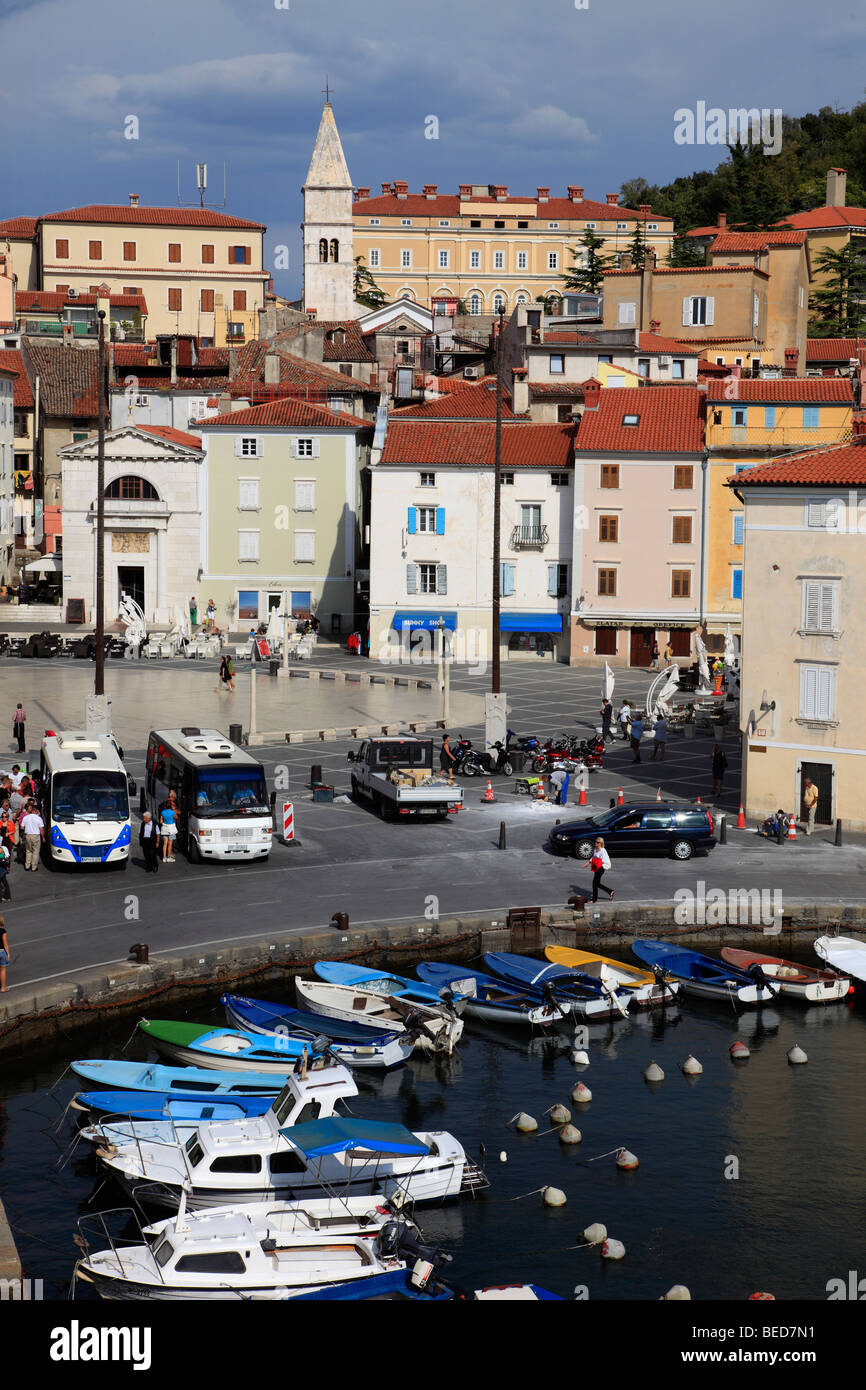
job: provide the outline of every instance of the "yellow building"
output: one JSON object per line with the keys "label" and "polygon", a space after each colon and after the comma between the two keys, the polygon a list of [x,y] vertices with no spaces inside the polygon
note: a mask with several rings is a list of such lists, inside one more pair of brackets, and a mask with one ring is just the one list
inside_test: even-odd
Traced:
{"label": "yellow building", "polygon": [[[813,267],[824,250],[838,251],[847,246],[853,237],[866,238],[866,208],[846,207],[846,169],[832,168],[827,173],[826,202],[824,206],[789,215],[784,220],[785,227],[806,231]],[[815,284],[820,285],[827,276],[818,269],[814,274]]]}
{"label": "yellow building", "polygon": [[89,205],[35,218],[36,285],[26,285],[24,277],[35,278],[26,253],[28,219],[13,219],[1,226],[19,234],[15,266],[20,287],[60,293],[94,294],[99,284],[107,284],[112,295],[143,296],[149,308],[148,331],[151,336],[168,333],[195,334],[204,345],[222,346],[258,338],[258,315],[270,277],[263,269],[263,224],[208,209],[140,207],[137,195],[130,195],[130,205]]}
{"label": "yellow building", "polygon": [[852,383],[847,379],[791,377],[754,379],[732,376],[707,382],[706,446],[709,465],[705,610],[709,650],[722,650],[725,628],[729,623],[735,635],[740,634],[743,588],[744,515],[741,501],[727,483],[730,476],[747,471],[793,449],[802,450],[836,443],[851,438],[853,411]]}
{"label": "yellow building", "polygon": [[383,183],[381,195],[370,197],[370,188],[358,187],[353,207],[354,255],[360,255],[389,300],[407,297],[428,305],[435,298],[460,298],[471,315],[511,312],[517,303],[529,303],[548,294],[563,294],[561,275],[574,269],[573,251],[588,228],[604,241],[603,255],[625,254],[638,223],[645,229],[646,243],[662,261],[667,258],[673,239],[673,221],[643,204],[636,210],[618,206],[617,194],[607,194],[604,203],[584,198],[584,187],[569,185],[567,197],[551,197],[549,188],[538,187],[534,195],[510,195],[507,185],[460,184],[458,194],[441,194],[435,184],[424,185],[422,193],[410,195],[407,182]]}

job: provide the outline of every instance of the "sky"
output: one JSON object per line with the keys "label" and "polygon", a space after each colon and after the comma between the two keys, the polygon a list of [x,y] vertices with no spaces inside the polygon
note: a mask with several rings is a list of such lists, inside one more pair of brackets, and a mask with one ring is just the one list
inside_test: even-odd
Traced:
{"label": "sky", "polygon": [[[660,183],[718,163],[722,148],[676,144],[674,111],[706,106],[766,108],[794,116],[829,105],[848,110],[864,96],[866,9],[861,0],[725,0],[473,0],[145,0],[0,0],[3,117],[0,144],[0,216],[36,215],[92,202],[125,202],[134,191],[144,204],[176,206],[179,159],[182,198],[195,203],[195,163],[209,163],[209,200],[221,205],[226,162],[229,212],[266,223],[265,261],[272,268],[278,246],[289,246],[289,271],[275,274],[276,289],[293,296],[300,290],[301,192],[328,82],[350,172],[357,187],[405,178],[413,192],[429,181],[450,194],[459,182],[506,183],[515,194],[548,184],[555,195],[576,183],[599,201],[632,176]],[[129,115],[138,118],[138,139],[125,139]]]}

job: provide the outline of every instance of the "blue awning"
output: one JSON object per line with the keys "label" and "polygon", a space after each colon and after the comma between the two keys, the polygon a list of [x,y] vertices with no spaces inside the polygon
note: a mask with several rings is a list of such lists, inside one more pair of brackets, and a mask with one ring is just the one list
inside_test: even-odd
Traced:
{"label": "blue awning", "polygon": [[399,612],[394,615],[392,622],[392,627],[399,632],[405,629],[416,630],[434,630],[440,627],[440,620],[444,621],[445,630],[455,631],[457,626],[457,614],[453,612],[436,612]]}
{"label": "blue awning", "polygon": [[307,1156],[321,1156],[359,1149],[378,1154],[426,1155],[430,1149],[402,1125],[377,1122],[365,1122],[343,1117],[332,1117],[283,1128],[279,1132]]}
{"label": "blue awning", "polygon": [[551,633],[562,633],[562,615],[557,613],[500,613],[500,631],[505,632]]}

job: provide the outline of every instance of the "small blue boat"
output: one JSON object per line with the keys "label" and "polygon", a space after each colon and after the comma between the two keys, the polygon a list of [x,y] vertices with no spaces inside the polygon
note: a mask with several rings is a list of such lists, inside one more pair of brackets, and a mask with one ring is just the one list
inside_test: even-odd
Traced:
{"label": "small blue boat", "polygon": [[587,975],[568,967],[506,952],[495,952],[484,955],[485,966],[498,978],[519,986],[528,986],[540,990],[546,985],[552,986],[557,995],[571,1002],[573,1015],[589,1020],[626,1015],[631,999],[631,991],[624,988],[615,988],[603,980]]}
{"label": "small blue boat", "polygon": [[492,1286],[475,1290],[464,1291],[440,1278],[434,1274],[422,1289],[413,1280],[413,1269],[402,1269],[339,1285],[331,1285],[326,1288],[295,1296],[294,1301],[435,1301],[563,1301],[560,1296],[532,1284]]}
{"label": "small blue boat", "polygon": [[361,988],[365,991],[403,1000],[408,1003],[430,1006],[443,1005],[441,991],[429,985],[410,978],[361,967],[347,962],[323,961],[315,963],[313,970],[319,978],[329,983]]}
{"label": "small blue boat", "polygon": [[170,1067],[160,1064],[108,1059],[85,1059],[73,1061],[69,1067],[81,1080],[107,1089],[128,1090],[144,1093],[162,1093],[207,1096],[260,1096],[273,1097],[281,1088],[282,1082],[280,1076],[249,1071],[242,1073],[191,1067]]}
{"label": "small blue boat", "polygon": [[416,966],[419,977],[426,983],[437,988],[447,987],[456,995],[465,995],[465,1014],[490,1022],[531,1026],[547,1026],[568,1016],[571,1011],[571,1002],[559,1001],[551,994],[546,1002],[541,990],[507,984],[475,969],[438,962],[421,962]]}
{"label": "small blue boat", "polygon": [[216,1094],[207,1098],[194,1093],[148,1092],[129,1090],[84,1091],[74,1097],[75,1108],[88,1110],[94,1116],[115,1115],[136,1120],[159,1122],[172,1120],[177,1125],[251,1118],[265,1113],[273,1104],[274,1094],[229,1097]]}
{"label": "small blue boat", "polygon": [[779,990],[779,984],[768,979],[758,967],[753,966],[747,971],[673,943],[649,939],[638,939],[632,942],[632,950],[637,958],[652,967],[657,966],[680,981],[684,992],[703,998],[731,1000],[742,1007],[752,1007],[771,1002]]}
{"label": "small blue boat", "polygon": [[[228,1023],[233,1027],[249,1033],[272,1038],[285,1032],[295,1038],[305,1039],[312,1045],[314,1039],[329,1038],[331,1054],[347,1066],[364,1067],[391,1067],[401,1065],[412,1053],[415,1041],[406,1034],[387,1033],[377,1034],[368,1026],[312,1014],[283,1005],[239,996],[223,995],[220,1000],[225,1009]],[[320,1020],[324,1026],[314,1031],[310,1026]],[[304,1021],[300,1032],[297,1022],[298,1017]]]}

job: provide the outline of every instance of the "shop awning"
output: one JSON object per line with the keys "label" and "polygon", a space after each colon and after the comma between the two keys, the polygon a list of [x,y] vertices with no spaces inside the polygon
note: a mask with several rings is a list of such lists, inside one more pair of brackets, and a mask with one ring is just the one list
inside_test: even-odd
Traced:
{"label": "shop awning", "polygon": [[557,613],[500,613],[500,632],[554,633],[562,633],[562,615]]}
{"label": "shop awning", "polygon": [[440,627],[440,623],[444,621],[444,629],[454,631],[457,627],[457,614],[453,612],[401,612],[395,613],[392,622],[393,629],[400,631],[405,629],[416,630],[435,630]]}

